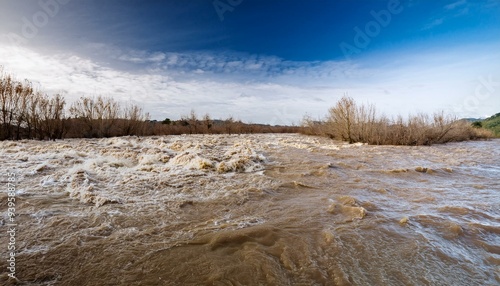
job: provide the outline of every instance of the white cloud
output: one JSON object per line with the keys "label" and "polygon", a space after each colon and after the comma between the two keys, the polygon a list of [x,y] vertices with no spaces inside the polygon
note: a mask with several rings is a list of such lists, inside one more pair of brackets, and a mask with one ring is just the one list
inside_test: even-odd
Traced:
{"label": "white cloud", "polygon": [[[112,96],[119,100],[131,100],[143,106],[156,119],[170,118],[175,119],[193,109],[201,115],[207,112],[215,118],[224,118],[230,115],[248,122],[282,124],[298,123],[306,113],[314,117],[320,117],[326,114],[328,108],[346,92],[359,101],[376,103],[378,109],[390,115],[421,111],[428,112],[450,108],[462,104],[467,97],[473,95],[478,82],[478,77],[491,75],[500,82],[496,64],[500,58],[500,54],[488,52],[500,49],[475,47],[440,52],[420,51],[414,54],[403,53],[380,57],[374,56],[358,62],[292,62],[273,57],[261,57],[237,54],[185,53],[154,53],[143,51],[123,51],[101,45],[101,50],[108,49],[115,52],[103,52],[110,58],[128,63],[133,66],[125,68],[73,54],[45,55],[26,48],[0,45],[0,52],[3,56],[1,64],[18,78],[27,78],[40,82],[43,89],[51,93],[66,91],[66,98],[70,102],[84,94]],[[500,86],[491,97],[480,102],[475,108],[462,109],[460,116],[473,116],[499,112],[493,108],[500,105],[498,101]]]}

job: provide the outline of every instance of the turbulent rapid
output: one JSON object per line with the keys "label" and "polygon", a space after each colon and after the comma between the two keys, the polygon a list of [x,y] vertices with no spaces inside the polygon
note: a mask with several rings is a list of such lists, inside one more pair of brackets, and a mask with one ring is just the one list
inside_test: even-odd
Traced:
{"label": "turbulent rapid", "polygon": [[[0,141],[0,161],[2,165],[1,191],[0,285],[44,285],[500,285],[500,140],[456,143],[423,147],[351,145],[329,139],[292,134],[268,134],[264,135],[202,135],[68,140],[53,142],[25,141]],[[9,278],[8,248],[7,173],[16,173],[15,210],[16,280]]]}

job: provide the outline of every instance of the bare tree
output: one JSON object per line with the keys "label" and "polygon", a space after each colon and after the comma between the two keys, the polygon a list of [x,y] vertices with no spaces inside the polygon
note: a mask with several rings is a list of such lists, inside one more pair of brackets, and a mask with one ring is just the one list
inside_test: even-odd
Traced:
{"label": "bare tree", "polygon": [[27,137],[31,139],[36,137],[39,132],[40,128],[40,122],[39,105],[44,95],[39,92],[35,93],[33,93],[29,102],[27,109],[26,119],[27,121]]}
{"label": "bare tree", "polygon": [[209,114],[207,112],[203,117],[203,121],[204,133],[210,133],[211,127],[212,129],[213,122]]}
{"label": "bare tree", "polygon": [[376,120],[376,110],[374,105],[370,104],[366,105],[362,104],[357,109],[355,119],[355,129],[353,133],[355,134],[354,139],[357,141],[364,141],[362,142],[370,141],[374,136]]}
{"label": "bare tree", "polygon": [[39,98],[38,111],[40,120],[39,139],[41,140],[47,138],[50,140],[62,139],[62,136],[64,132],[64,127],[63,122],[65,101],[63,97],[59,94],[58,94],[51,98],[45,94]]}
{"label": "bare tree", "polygon": [[95,111],[95,103],[93,98],[87,97],[81,97],[79,101],[74,102],[69,109],[70,115],[78,121],[83,122],[85,130],[82,130],[82,137],[94,137],[96,136],[94,119],[96,118]]}
{"label": "bare tree", "polygon": [[227,134],[232,134],[234,132],[234,128],[235,120],[233,116],[231,116],[224,121],[225,126],[225,130]]}
{"label": "bare tree", "polygon": [[327,120],[330,126],[335,137],[351,143],[355,142],[353,131],[355,121],[356,109],[356,105],[354,101],[351,97],[344,95],[336,104],[335,106],[329,109],[329,116]]}
{"label": "bare tree", "polygon": [[24,84],[21,84],[16,87],[16,92],[19,99],[17,103],[17,110],[15,118],[16,128],[16,140],[20,140],[22,136],[22,128],[28,129],[28,133],[26,136],[30,137],[29,130],[29,107],[34,96],[33,91],[32,84],[27,80],[25,80]]}
{"label": "bare tree", "polygon": [[51,127],[51,132],[48,137],[53,140],[58,139],[62,139],[63,135],[65,131],[64,120],[65,116],[64,112],[64,108],[66,103],[64,98],[61,94],[57,94],[49,100],[50,111],[50,116],[49,120]]}
{"label": "bare tree", "polygon": [[189,126],[190,130],[190,134],[194,134],[198,133],[198,121],[197,116],[194,110],[191,110],[190,114],[188,118]]}
{"label": "bare tree", "polygon": [[112,128],[115,124],[119,116],[120,110],[120,106],[118,102],[111,98],[106,98],[99,96],[96,101],[95,108],[95,113],[97,117],[96,118],[99,130],[99,137],[110,137],[112,133]]}
{"label": "bare tree", "polygon": [[13,129],[12,126],[13,120],[15,116],[15,111],[18,99],[15,92],[16,88],[16,84],[10,75],[4,75],[2,72],[0,80],[0,117],[2,128],[1,127],[0,139],[4,140],[7,139],[12,139],[12,133]]}
{"label": "bare tree", "polygon": [[129,104],[124,108],[123,113],[123,118],[122,135],[143,135],[145,131],[146,126],[146,122],[150,117],[148,113],[144,114],[142,109],[138,106],[133,104]]}
{"label": "bare tree", "polygon": [[111,98],[105,98],[99,95],[97,98],[85,97],[81,97],[80,100],[73,103],[69,110],[72,117],[84,122],[86,129],[84,132],[84,137],[108,137],[112,135],[112,128],[119,117],[120,107],[117,101]]}
{"label": "bare tree", "polygon": [[198,122],[197,116],[194,110],[191,110],[190,115],[186,116],[185,115],[181,116],[181,126],[187,126],[188,130],[189,130],[189,134],[194,134],[198,132],[198,126],[197,128]]}

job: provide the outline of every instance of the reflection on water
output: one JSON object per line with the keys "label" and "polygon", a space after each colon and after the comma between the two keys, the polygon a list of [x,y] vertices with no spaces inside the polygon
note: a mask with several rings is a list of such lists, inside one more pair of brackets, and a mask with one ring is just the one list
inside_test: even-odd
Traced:
{"label": "reflection on water", "polygon": [[[143,138],[116,138],[96,140],[69,140],[58,142],[0,142],[0,159],[4,170],[18,171],[19,187],[17,194],[17,278],[25,285],[500,285],[500,190],[499,175],[500,141],[467,142],[428,147],[410,147],[349,145],[322,138],[273,134],[263,135],[176,136]],[[1,284],[15,284],[6,274],[7,236],[1,235]],[[6,204],[2,204],[1,226],[6,228]],[[1,200],[6,202],[7,194],[3,191]]]}

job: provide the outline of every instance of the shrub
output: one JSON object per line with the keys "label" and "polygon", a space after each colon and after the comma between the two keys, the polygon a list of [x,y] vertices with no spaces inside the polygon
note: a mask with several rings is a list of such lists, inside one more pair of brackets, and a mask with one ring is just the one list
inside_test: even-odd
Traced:
{"label": "shrub", "polygon": [[375,107],[371,105],[358,105],[352,98],[345,95],[330,109],[327,117],[322,121],[314,121],[309,118],[303,119],[303,133],[311,135],[321,135],[352,143],[360,142],[377,145],[429,145],[449,142],[490,138],[492,133],[482,129],[475,128],[466,121],[447,116],[442,112],[436,113],[431,116],[422,113],[415,115],[411,115],[405,120],[401,115],[391,120],[384,115],[378,116]]}
{"label": "shrub", "polygon": [[66,138],[126,136],[133,135],[139,136],[146,135],[174,135],[200,133],[206,134],[237,133],[296,133],[302,128],[294,126],[273,126],[258,124],[246,124],[231,117],[225,120],[214,120],[207,114],[200,120],[194,111],[177,121],[173,121],[167,118],[161,122],[151,121],[149,114],[144,112],[140,107],[129,103],[124,106],[114,99],[101,96],[93,97],[83,96],[75,102],[66,110],[65,98],[61,95],[50,96],[40,91],[35,91],[29,81],[21,82],[4,73],[0,65],[0,140],[18,140],[26,138],[43,140],[48,139],[52,140]]}

